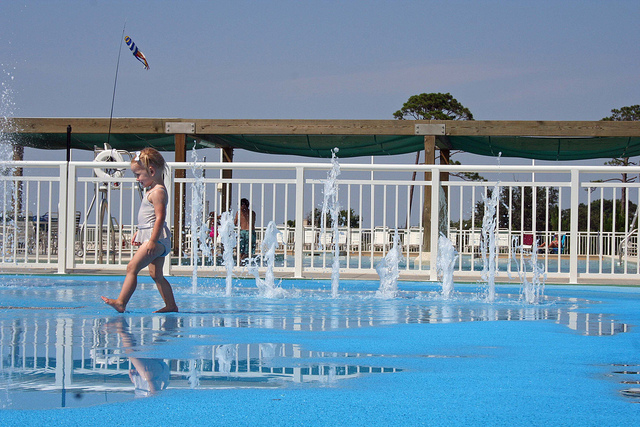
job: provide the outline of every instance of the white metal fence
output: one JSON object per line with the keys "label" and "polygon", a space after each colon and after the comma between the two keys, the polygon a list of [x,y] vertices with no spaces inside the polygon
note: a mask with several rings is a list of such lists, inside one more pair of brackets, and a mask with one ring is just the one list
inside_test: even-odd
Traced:
{"label": "white metal fence", "polygon": [[[482,228],[485,199],[495,191],[500,194],[493,234],[497,249],[498,279],[506,280],[523,269],[538,244],[538,260],[551,280],[567,280],[575,284],[585,280],[634,279],[639,275],[637,208],[640,195],[640,183],[615,181],[623,174],[638,176],[640,167],[504,166],[431,166],[342,164],[337,182],[340,217],[336,235],[325,215],[320,212],[330,163],[304,164],[254,163],[197,163],[170,163],[166,182],[170,201],[168,220],[173,232],[173,250],[165,264],[167,274],[190,275],[195,267],[201,275],[224,275],[221,240],[215,229],[216,219],[225,210],[239,211],[241,198],[247,198],[256,220],[256,234],[249,237],[253,256],[263,253],[260,246],[267,226],[272,220],[280,230],[275,272],[284,277],[322,277],[330,272],[336,245],[342,276],[376,277],[375,267],[389,251],[397,231],[402,252],[401,279],[438,280],[435,265],[439,234],[449,237],[457,251],[456,278],[477,279],[483,268],[482,246],[489,236]],[[93,172],[96,162],[9,162],[0,165],[7,173],[0,177],[0,267],[4,272],[14,270],[99,273],[123,273],[135,249],[130,245],[142,192],[128,172],[124,178],[97,178]],[[452,175],[461,172],[477,172],[487,181],[464,181]],[[208,228],[199,234],[210,249],[193,243],[199,223]],[[236,272],[242,271],[240,252],[235,250]],[[221,169],[231,170],[234,178],[220,178]],[[186,178],[175,178],[175,170],[186,169]],[[110,163],[111,167],[128,169],[128,163]],[[192,219],[192,207],[199,207],[194,225]],[[557,249],[550,246],[555,235],[558,241]],[[412,181],[413,172],[417,172],[418,180]],[[223,200],[230,200],[230,206],[223,206]],[[18,167],[22,175],[12,173]],[[258,257],[260,267],[265,261]]]}

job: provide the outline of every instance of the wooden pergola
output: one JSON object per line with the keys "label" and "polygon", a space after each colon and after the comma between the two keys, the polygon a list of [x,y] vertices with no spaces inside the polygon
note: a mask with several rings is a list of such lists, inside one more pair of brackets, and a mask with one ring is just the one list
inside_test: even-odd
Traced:
{"label": "wooden pergola", "polygon": [[[197,141],[201,146],[222,148],[224,161],[232,162],[234,147],[273,154],[296,154],[317,157],[330,157],[330,147],[339,146],[341,158],[345,152],[341,144],[352,150],[347,152],[347,157],[405,153],[425,150],[425,164],[435,164],[436,149],[440,149],[440,163],[448,163],[451,149],[487,155],[497,155],[498,150],[507,156],[561,160],[583,158],[610,158],[640,155],[640,122],[606,121],[496,121],[352,120],[293,120],[130,118],[9,118],[17,141],[14,159],[22,159],[21,147],[26,146],[37,148],[64,148],[68,139],[72,144],[66,148],[92,149],[98,141],[108,142],[112,147],[131,151],[146,146],[152,146],[165,151],[175,151],[175,162],[185,162],[190,141]],[[431,208],[426,204],[422,218],[425,224],[430,223]],[[426,187],[425,201],[431,201],[430,188]],[[185,171],[176,171],[176,177],[185,177]],[[430,173],[425,173],[425,180],[431,180]],[[225,177],[230,178],[230,171],[224,171]],[[177,207],[183,204],[176,200]]]}
{"label": "wooden pergola", "polygon": [[[640,122],[602,121],[442,121],[398,120],[241,120],[148,118],[9,118],[19,145],[40,148],[64,148],[68,129],[73,133],[72,148],[92,149],[97,141],[106,142],[109,138],[114,148],[129,150],[150,145],[165,151],[175,151],[175,161],[186,160],[187,136],[206,146],[232,149],[241,148],[255,151],[276,153],[279,144],[289,155],[293,146],[298,150],[293,153],[313,157],[330,157],[329,149],[337,143],[354,147],[354,152],[348,153],[341,147],[341,157],[365,156],[419,151],[426,148],[428,153],[435,147],[445,150],[456,149],[473,152],[485,145],[492,145],[497,141],[504,149],[503,156],[543,158],[543,154],[551,159],[564,160],[558,154],[573,153],[574,158],[605,158],[620,157],[620,145],[632,155],[640,154]],[[530,152],[514,142],[524,140],[527,146],[534,137],[537,144],[547,143],[546,151]],[[573,138],[580,142],[587,140],[599,148],[597,152],[583,152],[582,144],[571,144]],[[561,140],[565,143],[561,146],[552,145]],[[383,140],[390,137],[403,138],[398,140]],[[485,152],[477,154],[494,155],[498,153]],[[394,150],[394,146],[401,146],[402,151]],[[262,144],[268,137],[270,145]],[[477,138],[469,145],[470,138]]]}

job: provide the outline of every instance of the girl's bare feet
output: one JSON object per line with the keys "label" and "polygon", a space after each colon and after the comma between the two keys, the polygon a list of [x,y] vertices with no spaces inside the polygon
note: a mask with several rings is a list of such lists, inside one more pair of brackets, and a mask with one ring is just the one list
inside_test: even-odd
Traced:
{"label": "girl's bare feet", "polygon": [[105,304],[107,304],[111,306],[117,311],[121,313],[125,312],[125,306],[117,301],[117,300],[106,298],[108,297],[102,296],[101,297],[101,298]]}
{"label": "girl's bare feet", "polygon": [[154,311],[154,313],[163,313],[178,312],[178,307],[176,306],[168,307],[170,306],[166,306],[158,310]]}

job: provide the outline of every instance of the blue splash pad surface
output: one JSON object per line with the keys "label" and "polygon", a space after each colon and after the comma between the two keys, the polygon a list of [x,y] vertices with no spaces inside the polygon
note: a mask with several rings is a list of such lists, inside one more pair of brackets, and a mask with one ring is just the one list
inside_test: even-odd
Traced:
{"label": "blue splash pad surface", "polygon": [[[439,299],[434,283],[400,282],[401,296],[390,301],[373,298],[376,282],[342,282],[340,297],[331,300],[328,281],[285,281],[281,285],[291,292],[286,298],[273,300],[257,297],[254,281],[235,281],[234,296],[224,297],[223,279],[200,279],[198,294],[192,294],[189,279],[171,278],[182,313],[165,315],[150,314],[162,305],[154,285],[144,277],[125,314],[117,314],[99,301],[99,295],[116,296],[122,277],[27,277],[3,276],[0,285],[2,364],[0,379],[0,425],[18,425],[43,421],[67,425],[193,425],[239,423],[243,425],[414,425],[635,425],[640,414],[640,396],[633,393],[640,383],[640,288],[547,286],[544,301],[532,307],[518,301],[518,286],[498,286],[496,303],[483,302],[478,285],[456,285],[457,295],[451,302]],[[119,358],[126,372],[131,359],[165,360],[173,373],[166,389],[146,398],[134,398],[134,386],[126,374],[111,366],[107,356]],[[55,366],[43,367],[42,355],[46,348],[55,356],[62,337],[71,336],[75,383],[69,383],[64,409],[61,405],[61,390],[55,386]],[[232,358],[219,357],[226,345],[236,349]],[[293,381],[296,372],[302,377],[319,373],[310,380]],[[49,338],[41,331],[56,324]],[[105,374],[96,360],[114,371]],[[91,390],[96,383],[107,384],[100,390]],[[122,346],[130,337],[133,346]],[[83,404],[73,400],[80,394]]]}

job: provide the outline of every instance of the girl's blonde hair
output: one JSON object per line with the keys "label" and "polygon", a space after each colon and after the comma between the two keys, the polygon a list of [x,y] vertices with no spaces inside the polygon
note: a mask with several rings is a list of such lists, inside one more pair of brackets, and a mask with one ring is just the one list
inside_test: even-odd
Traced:
{"label": "girl's blonde hair", "polygon": [[153,148],[147,147],[135,153],[135,157],[132,161],[132,163],[136,162],[140,164],[150,174],[150,166],[154,167],[156,171],[163,174],[163,179],[166,172],[166,164],[164,159],[160,152]]}

